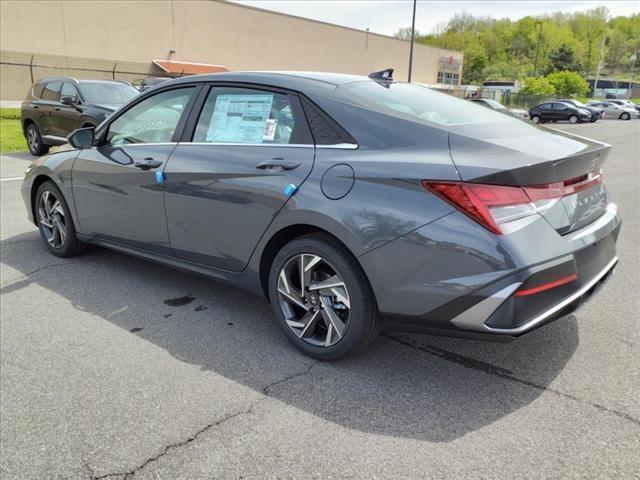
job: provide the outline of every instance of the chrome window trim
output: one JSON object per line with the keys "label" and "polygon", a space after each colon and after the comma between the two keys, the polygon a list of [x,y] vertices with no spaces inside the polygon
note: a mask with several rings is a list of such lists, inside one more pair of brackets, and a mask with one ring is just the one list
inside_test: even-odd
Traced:
{"label": "chrome window trim", "polygon": [[339,143],[341,144],[321,145],[316,145],[316,148],[323,149],[345,149],[349,150],[358,149],[359,145],[351,143]]}
{"label": "chrome window trim", "polygon": [[223,142],[178,142],[179,145],[195,145],[218,146],[232,146],[255,147],[277,147],[300,148],[314,148],[316,147],[312,144],[258,144]]}

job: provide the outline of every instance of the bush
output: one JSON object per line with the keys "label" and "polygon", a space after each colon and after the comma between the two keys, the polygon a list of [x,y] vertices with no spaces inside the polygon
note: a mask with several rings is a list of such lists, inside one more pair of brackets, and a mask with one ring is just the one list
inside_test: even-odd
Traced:
{"label": "bush", "polygon": [[546,78],[542,77],[529,77],[525,79],[525,83],[524,88],[520,89],[520,93],[524,96],[551,96],[556,94],[556,90],[553,84],[550,83]]}
{"label": "bush", "polygon": [[555,89],[557,95],[563,98],[568,97],[584,97],[589,90],[589,85],[577,72],[563,71],[559,72],[551,73],[546,77],[548,81]]}

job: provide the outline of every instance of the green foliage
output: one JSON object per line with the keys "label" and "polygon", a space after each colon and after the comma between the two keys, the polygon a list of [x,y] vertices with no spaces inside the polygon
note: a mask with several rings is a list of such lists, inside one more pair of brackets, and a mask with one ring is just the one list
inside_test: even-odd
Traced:
{"label": "green foliage", "polygon": [[520,93],[524,95],[539,96],[551,96],[556,94],[556,90],[554,86],[547,78],[541,77],[527,77],[525,81],[524,87],[520,89]]}
{"label": "green foliage", "polygon": [[607,38],[603,61],[605,71],[620,76],[629,74],[629,59],[635,49],[640,50],[640,14],[623,17],[610,18],[607,8],[601,7],[570,14],[554,13],[539,17],[525,17],[516,21],[486,17],[477,17],[467,13],[455,14],[446,25],[439,27],[435,34],[416,36],[416,41],[447,49],[463,50],[465,54],[463,82],[478,83],[489,77],[504,77],[514,79],[532,75],[537,58],[536,72],[550,73],[568,70],[580,72],[585,76],[592,77],[595,73],[600,45],[603,35]]}
{"label": "green foliage", "polygon": [[549,61],[545,72],[546,74],[564,71],[580,71],[580,66],[575,56],[573,48],[566,44],[563,44],[549,54]]}
{"label": "green foliage", "polygon": [[19,120],[21,117],[21,112],[20,108],[0,108],[0,118],[4,119],[8,119]]}
{"label": "green foliage", "polygon": [[23,135],[19,120],[0,118],[0,153],[6,153],[18,151],[26,151],[27,147],[25,139]]}
{"label": "green foliage", "polygon": [[557,95],[561,97],[584,97],[589,90],[589,85],[577,72],[563,71],[549,74],[546,79],[553,87]]}

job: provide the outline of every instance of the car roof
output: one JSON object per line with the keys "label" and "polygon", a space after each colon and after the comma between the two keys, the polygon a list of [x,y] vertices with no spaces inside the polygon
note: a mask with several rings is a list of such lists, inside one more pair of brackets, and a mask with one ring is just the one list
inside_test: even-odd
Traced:
{"label": "car roof", "polygon": [[38,80],[39,83],[57,81],[65,81],[77,84],[90,83],[98,83],[121,84],[128,84],[128,82],[121,80],[95,79],[79,79],[72,77],[46,77]]}

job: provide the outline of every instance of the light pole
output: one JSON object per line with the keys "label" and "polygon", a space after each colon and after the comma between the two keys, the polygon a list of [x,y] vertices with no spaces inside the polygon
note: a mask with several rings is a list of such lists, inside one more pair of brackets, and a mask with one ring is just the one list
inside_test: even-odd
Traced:
{"label": "light pole", "polygon": [[631,61],[630,78],[627,95],[630,100],[631,97],[632,85],[633,81],[633,77],[635,66],[635,65],[637,58],[637,49],[632,55],[630,58]]}
{"label": "light pole", "polygon": [[538,38],[535,57],[533,73],[533,75],[531,76],[535,77],[536,76],[538,61],[539,50],[541,41],[542,22],[538,21],[537,24],[539,25],[539,29]]}
{"label": "light pole", "polygon": [[411,82],[412,76],[413,51],[414,47],[415,30],[415,26],[416,10],[417,0],[413,0],[413,13],[412,20],[411,35],[410,54],[409,58],[408,77],[408,82]]}
{"label": "light pole", "polygon": [[602,62],[604,46],[605,46],[606,37],[603,35],[600,46],[598,61],[596,72],[596,73],[593,90],[592,94],[592,98],[595,98],[598,83],[599,79],[600,71],[602,67]]}

